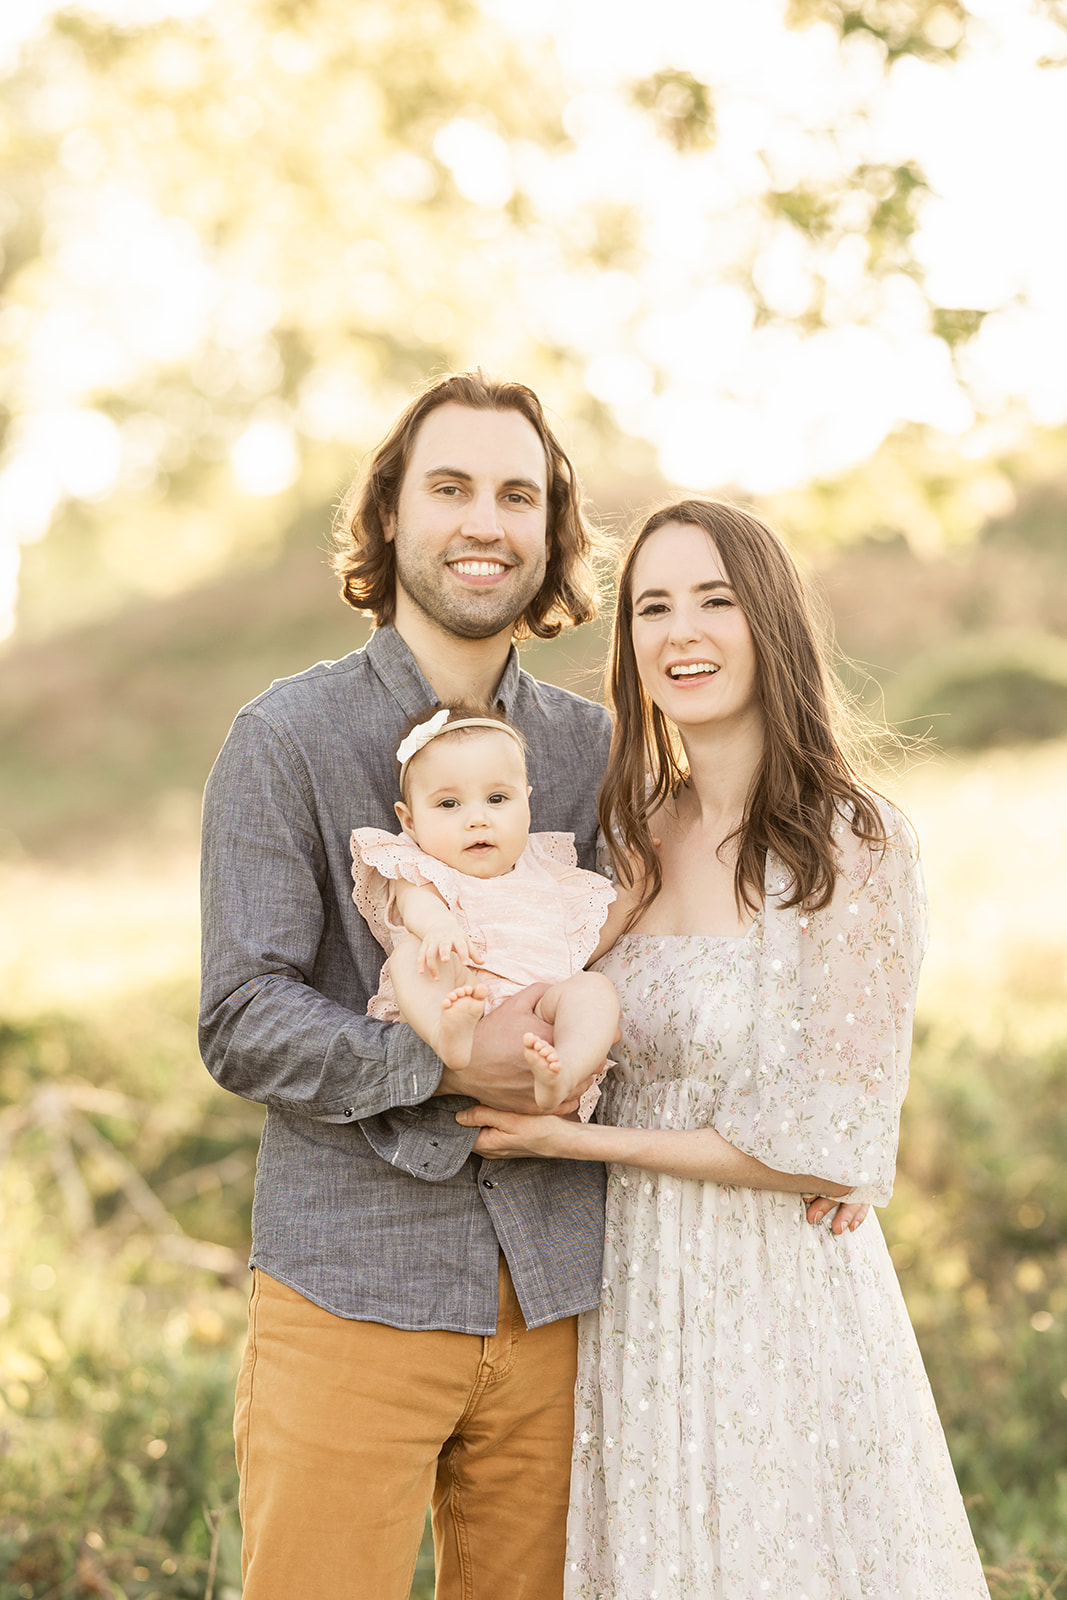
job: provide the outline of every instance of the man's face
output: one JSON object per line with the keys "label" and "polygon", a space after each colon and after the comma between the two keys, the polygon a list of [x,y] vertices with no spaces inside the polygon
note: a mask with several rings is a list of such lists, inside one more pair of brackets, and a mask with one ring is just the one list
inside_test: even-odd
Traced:
{"label": "man's face", "polygon": [[433,410],[424,420],[415,436],[399,494],[396,514],[387,525],[387,536],[395,542],[397,585],[397,626],[403,634],[406,618],[426,619],[454,637],[482,640],[510,630],[543,584],[547,555],[547,469],[544,449],[535,429],[519,411],[481,411],[450,402]]}

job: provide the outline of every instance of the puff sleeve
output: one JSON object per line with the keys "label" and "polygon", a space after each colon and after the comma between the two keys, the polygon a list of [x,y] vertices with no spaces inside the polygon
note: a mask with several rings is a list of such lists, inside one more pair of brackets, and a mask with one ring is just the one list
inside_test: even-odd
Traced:
{"label": "puff sleeve", "polygon": [[400,878],[417,886],[431,886],[439,893],[451,911],[456,912],[460,897],[460,874],[423,852],[405,835],[396,835],[374,828],[359,828],[351,833],[353,900],[379,943],[390,955],[405,936],[406,931],[398,913],[394,885]]}
{"label": "puff sleeve", "polygon": [[718,1131],[740,1149],[779,1171],[810,1174],[851,1188],[850,1200],[887,1204],[892,1192],[900,1113],[908,1081],[913,1018],[920,965],[926,942],[926,902],[915,837],[901,815],[888,806],[883,813],[889,837],[884,850],[856,840],[845,818],[835,824],[840,872],[830,905],[817,913],[781,906],[790,886],[781,862],[768,860],[757,1023],[757,1060],[725,1084],[714,1121]]}

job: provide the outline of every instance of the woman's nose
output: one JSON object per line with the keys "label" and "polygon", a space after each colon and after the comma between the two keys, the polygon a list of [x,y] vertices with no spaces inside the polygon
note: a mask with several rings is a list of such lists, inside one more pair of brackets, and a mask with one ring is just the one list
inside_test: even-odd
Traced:
{"label": "woman's nose", "polygon": [[676,610],[672,615],[669,636],[671,642],[675,644],[689,643],[699,637],[699,627],[695,616],[691,613]]}

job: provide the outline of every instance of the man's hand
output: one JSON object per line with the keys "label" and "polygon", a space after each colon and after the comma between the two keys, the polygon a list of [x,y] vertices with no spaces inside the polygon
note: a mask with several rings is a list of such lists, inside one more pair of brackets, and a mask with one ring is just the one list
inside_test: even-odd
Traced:
{"label": "man's hand", "polygon": [[[551,985],[539,982],[509,997],[477,1023],[469,1066],[461,1070],[444,1068],[436,1094],[466,1094],[484,1105],[498,1110],[541,1115],[534,1096],[532,1073],[524,1052],[523,1035],[530,1032],[553,1043],[553,1030],[533,1009]],[[578,1086],[574,1095],[553,1114],[565,1117],[577,1108],[581,1095],[595,1079],[591,1077]]]}

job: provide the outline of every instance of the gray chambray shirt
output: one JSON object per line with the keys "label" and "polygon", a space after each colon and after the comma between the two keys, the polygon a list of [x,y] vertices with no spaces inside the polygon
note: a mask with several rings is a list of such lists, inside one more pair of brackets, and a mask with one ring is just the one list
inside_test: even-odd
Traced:
{"label": "gray chambray shirt", "polygon": [[[496,1330],[498,1251],[507,1258],[527,1324],[536,1326],[594,1306],[600,1296],[605,1171],[597,1164],[522,1159],[488,1162],[470,1154],[477,1133],[454,1122],[465,1097],[431,1098],[442,1064],[412,1030],[365,1017],[385,956],[353,904],[349,837],[354,826],[397,830],[394,753],[404,724],[438,700],[393,627],[377,630],[364,650],[275,683],[239,713],[208,780],[205,796],[202,871],[203,943],[200,1042],[205,1063],[222,1087],[267,1106],[257,1169],[251,1264],[335,1314],[410,1329],[445,1329],[487,1336]],[[512,649],[495,701],[528,740],[532,831],[572,831],[581,866],[594,867],[596,798],[610,739],[604,708],[529,677]]]}

